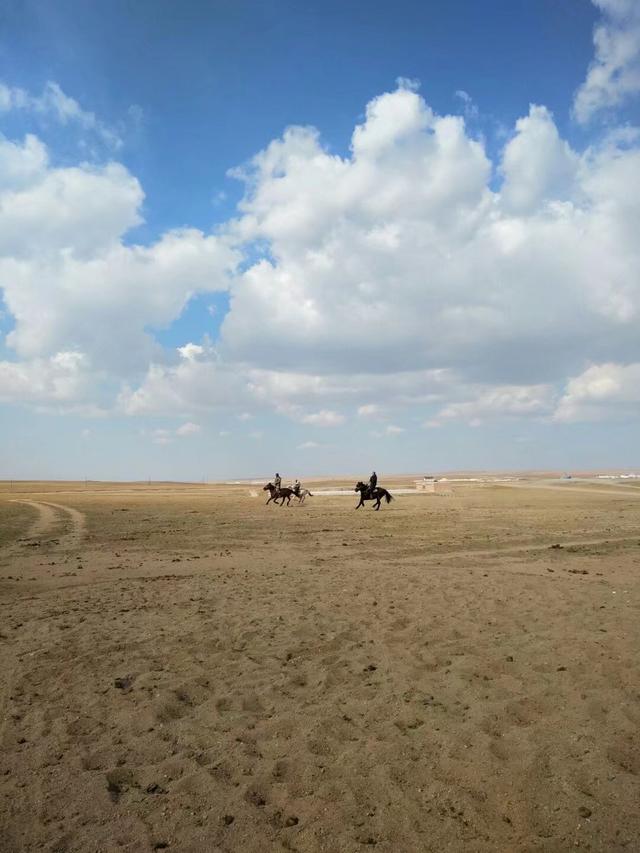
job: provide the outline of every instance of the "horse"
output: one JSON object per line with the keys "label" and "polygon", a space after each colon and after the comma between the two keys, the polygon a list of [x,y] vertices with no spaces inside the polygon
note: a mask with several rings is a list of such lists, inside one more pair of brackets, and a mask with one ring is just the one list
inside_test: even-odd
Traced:
{"label": "horse", "polygon": [[360,493],[360,501],[356,507],[357,509],[364,505],[364,501],[369,500],[377,501],[373,508],[377,511],[380,509],[382,499],[386,500],[387,504],[393,500],[393,496],[385,489],[381,487],[377,487],[371,490],[369,486],[361,481],[359,481],[355,487],[355,491]]}
{"label": "horse", "polygon": [[270,496],[266,502],[266,505],[273,500],[276,505],[278,502],[278,498],[282,498],[281,506],[283,506],[286,500],[288,506],[290,504],[291,498],[294,494],[292,489],[285,487],[278,489],[270,482],[263,487],[263,491],[270,491]]}
{"label": "horse", "polygon": [[313,497],[312,493],[307,489],[301,489],[299,493],[294,492],[293,495],[294,497],[298,498],[300,504],[304,503],[306,497],[308,496]]}

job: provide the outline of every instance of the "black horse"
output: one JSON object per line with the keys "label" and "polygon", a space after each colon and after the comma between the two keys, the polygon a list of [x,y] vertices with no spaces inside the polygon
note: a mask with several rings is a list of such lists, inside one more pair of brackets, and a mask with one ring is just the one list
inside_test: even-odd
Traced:
{"label": "black horse", "polygon": [[355,487],[355,491],[360,493],[360,501],[356,507],[357,509],[364,505],[364,501],[371,500],[377,501],[374,507],[376,511],[380,509],[382,499],[386,500],[387,504],[393,500],[393,496],[385,489],[381,487],[377,487],[371,490],[369,486],[361,481],[359,481]]}
{"label": "black horse", "polygon": [[291,498],[295,494],[292,489],[285,487],[278,489],[270,482],[263,487],[263,491],[270,491],[270,496],[266,503],[267,504],[273,500],[276,505],[279,498],[283,498],[280,506],[283,506],[286,500],[288,506],[290,504]]}

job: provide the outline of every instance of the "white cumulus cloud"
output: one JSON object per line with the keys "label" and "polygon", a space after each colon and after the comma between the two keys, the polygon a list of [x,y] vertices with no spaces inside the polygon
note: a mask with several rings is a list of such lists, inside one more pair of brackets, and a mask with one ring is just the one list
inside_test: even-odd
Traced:
{"label": "white cumulus cloud", "polygon": [[339,413],[331,410],[320,410],[320,411],[302,415],[300,419],[302,423],[322,427],[331,427],[340,425],[345,422],[345,417]]}
{"label": "white cumulus cloud", "polygon": [[81,352],[63,351],[46,358],[38,358],[22,362],[0,361],[0,402],[11,403],[72,403],[86,394],[92,378],[87,361]]}
{"label": "white cumulus cloud", "polygon": [[560,136],[552,116],[545,107],[532,105],[528,116],[517,121],[515,135],[505,147],[502,162],[503,183],[500,195],[502,203],[508,211],[521,214],[536,212],[545,201],[562,201],[575,197],[577,175],[580,163],[579,157]]}
{"label": "white cumulus cloud", "polygon": [[[233,228],[239,239],[265,242],[269,252],[232,281],[232,309],[224,320],[220,350],[226,359],[263,366],[252,384],[277,408],[310,405],[321,397],[327,410],[350,403],[357,408],[400,395],[403,376],[448,376],[449,383],[428,382],[403,396],[427,404],[444,395],[457,405],[460,386],[530,388],[534,398],[541,385],[562,384],[587,357],[606,351],[609,358],[627,358],[637,345],[635,326],[640,309],[640,253],[636,237],[640,224],[640,195],[628,191],[640,176],[640,151],[630,134],[613,134],[582,152],[573,149],[560,134],[549,110],[532,105],[493,169],[482,143],[468,135],[462,118],[435,115],[416,91],[405,88],[375,98],[353,135],[351,156],[342,159],[324,150],[317,131],[291,127],[245,168],[247,193]],[[499,187],[490,185],[494,168],[503,178]],[[351,381],[358,391],[349,399]]]}
{"label": "white cumulus cloud", "polygon": [[186,422],[176,429],[176,435],[182,437],[186,437],[194,435],[200,433],[202,429],[200,425],[193,422]]}
{"label": "white cumulus cloud", "polygon": [[552,411],[554,400],[554,392],[552,386],[542,385],[532,385],[528,386],[503,386],[470,388],[466,389],[467,400],[451,403],[440,410],[435,418],[426,423],[430,426],[452,420],[462,420],[475,425],[486,419],[513,417],[548,416]]}
{"label": "white cumulus cloud", "polygon": [[167,232],[148,247],[123,242],[124,234],[142,221],[141,208],[145,196],[138,181],[119,163],[102,166],[50,167],[46,147],[32,135],[20,143],[0,139],[0,282],[4,303],[15,322],[6,342],[22,358],[45,358],[69,348],[83,353],[100,368],[120,374],[147,368],[156,348],[149,330],[170,325],[194,294],[225,289],[238,257],[226,239],[194,229]]}
{"label": "white cumulus cloud", "polygon": [[626,415],[637,416],[640,405],[640,362],[628,364],[605,363],[588,367],[585,371],[568,382],[565,391],[558,404],[554,417],[558,421],[602,420]]}
{"label": "white cumulus cloud", "polygon": [[640,4],[635,0],[593,0],[594,4],[603,12],[603,19],[594,29],[595,57],[589,69],[585,80],[576,93],[574,103],[574,114],[579,122],[586,124],[601,110],[618,106],[640,91]]}

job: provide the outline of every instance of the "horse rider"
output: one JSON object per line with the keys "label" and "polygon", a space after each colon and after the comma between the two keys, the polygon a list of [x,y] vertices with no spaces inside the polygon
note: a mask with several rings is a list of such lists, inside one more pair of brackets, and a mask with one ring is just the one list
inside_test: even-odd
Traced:
{"label": "horse rider", "polygon": [[369,491],[372,497],[377,486],[377,475],[374,469],[371,475],[369,481]]}
{"label": "horse rider", "polygon": [[292,488],[294,493],[297,497],[300,497],[301,485],[299,479],[296,479],[294,484]]}
{"label": "horse rider", "polygon": [[276,491],[280,492],[281,486],[281,479],[280,474],[276,472],[274,479],[274,484]]}

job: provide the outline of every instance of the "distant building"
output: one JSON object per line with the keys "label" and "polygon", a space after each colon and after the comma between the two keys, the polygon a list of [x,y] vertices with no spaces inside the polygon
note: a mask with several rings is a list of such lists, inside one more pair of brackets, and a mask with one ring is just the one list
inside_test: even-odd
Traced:
{"label": "distant building", "polygon": [[434,492],[435,490],[436,478],[425,476],[421,479],[415,481],[416,490],[423,491]]}

